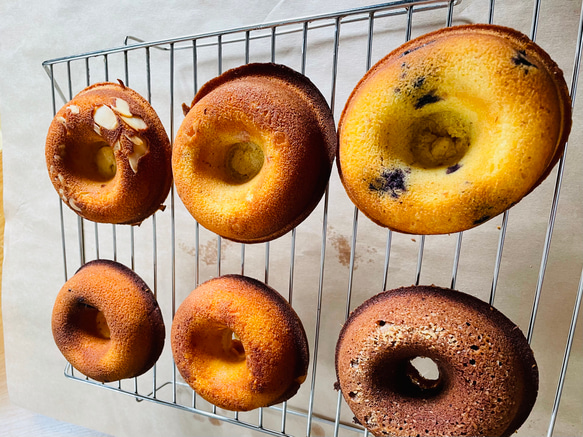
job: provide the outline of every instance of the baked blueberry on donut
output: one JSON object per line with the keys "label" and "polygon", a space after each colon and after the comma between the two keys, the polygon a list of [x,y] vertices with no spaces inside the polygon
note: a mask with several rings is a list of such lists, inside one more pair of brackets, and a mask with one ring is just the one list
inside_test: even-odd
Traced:
{"label": "baked blueberry on donut", "polygon": [[169,139],[161,122],[151,105],[140,94],[120,83],[98,83],[84,89],[57,112],[49,128],[45,149],[47,167],[51,181],[63,202],[79,215],[94,222],[121,224],[138,224],[158,210],[168,195],[172,183],[171,150]]}
{"label": "baked blueberry on donut", "polygon": [[433,286],[417,286],[385,291],[369,299],[354,310],[341,330],[336,349],[336,373],[339,387],[345,400],[360,423],[376,436],[392,435],[397,436],[510,436],[524,423],[535,402],[538,389],[538,368],[528,342],[518,327],[499,311],[482,301],[465,293]]}
{"label": "baked blueberry on donut", "polygon": [[337,147],[336,130],[331,110],[316,86],[304,76],[285,66],[273,64],[249,64],[228,71],[201,87],[177,133],[173,149],[173,170],[177,192],[187,209],[202,226],[222,236],[235,241],[253,243],[272,240],[290,231],[305,219],[317,205],[325,191]]}
{"label": "baked blueberry on donut", "polygon": [[293,397],[306,378],[309,359],[308,344],[302,323],[293,309],[285,299],[270,287],[254,279],[239,275],[226,275],[208,281],[200,285],[185,299],[176,312],[173,322],[171,335],[172,349],[177,368],[184,379],[201,397],[221,408],[237,411],[246,411],[279,403]]}
{"label": "baked blueberry on donut", "polygon": [[151,290],[137,274],[122,264],[107,260],[95,260],[83,265],[63,286],[57,296],[52,313],[52,331],[56,345],[70,364],[85,375],[100,382],[108,382],[141,375],[153,366],[161,354],[165,339],[165,327],[160,309]]}
{"label": "baked blueberry on donut", "polygon": [[360,210],[375,223],[393,230],[413,234],[446,234],[465,230],[481,224],[513,206],[542,182],[560,158],[571,127],[571,102],[563,74],[550,56],[523,34],[505,27],[475,24],[442,29],[409,41],[389,54],[369,70],[355,87],[346,104],[339,122],[339,144],[337,164],[342,182],[349,197]]}

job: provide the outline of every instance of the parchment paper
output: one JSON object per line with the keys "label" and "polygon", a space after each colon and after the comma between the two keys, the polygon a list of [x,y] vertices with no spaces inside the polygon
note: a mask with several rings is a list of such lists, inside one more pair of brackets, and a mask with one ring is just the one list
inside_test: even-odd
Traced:
{"label": "parchment paper", "polygon": [[[145,402],[66,379],[63,375],[65,361],[51,339],[50,320],[54,299],[64,280],[58,198],[48,179],[44,157],[44,138],[53,113],[49,79],[40,65],[44,60],[122,45],[127,34],[150,41],[363,6],[375,2],[325,1],[217,1],[123,2],[108,0],[90,3],[53,0],[9,1],[0,2],[0,111],[3,123],[6,231],[3,288],[3,311],[9,391],[12,401],[33,411],[115,435],[256,435],[260,434],[175,409]],[[583,260],[582,253],[583,228],[580,109],[577,102],[552,240],[532,342],[541,373],[541,387],[535,410],[518,435],[542,435],[547,429]],[[330,184],[326,254],[323,283],[322,312],[314,404],[316,414],[334,418],[337,396],[334,388],[334,350],[337,334],[345,318],[354,209],[345,194],[334,169]],[[555,170],[544,184],[511,210],[494,305],[527,332],[557,174]],[[323,210],[323,204],[298,228],[293,303],[306,328],[312,353],[314,346]],[[498,217],[471,231],[464,233],[456,288],[488,300],[502,217]],[[535,38],[564,69],[569,85],[572,74],[580,1],[544,1]],[[350,309],[381,290],[387,232],[360,215]],[[583,404],[581,331],[578,327],[555,435],[580,435],[583,429],[580,411]],[[334,109],[337,120],[346,98],[365,70],[361,31],[348,25],[341,28],[341,49]],[[195,280],[193,222],[176,198],[176,305],[193,288]],[[457,235],[426,238],[420,283],[450,285]],[[420,237],[394,234],[387,288],[414,283]],[[166,291],[172,286],[169,213],[158,214],[159,300],[170,330],[172,304]],[[269,283],[287,297],[290,250],[289,234],[270,244]],[[531,34],[532,2],[497,1],[493,20]],[[395,19],[385,26],[378,25],[373,52],[373,62],[404,41],[405,19]],[[317,55],[331,46],[313,41],[306,72],[328,99],[331,95],[329,65]],[[146,223],[136,230],[137,249],[136,270],[150,283],[151,224]],[[201,230],[199,281],[216,276],[216,238]],[[465,0],[455,9],[454,24],[488,21],[486,2]],[[445,12],[415,14],[412,37],[445,25]],[[265,246],[247,248],[245,273],[263,280]],[[191,100],[193,93],[183,76],[191,73],[177,69],[175,124],[180,122],[180,104]],[[224,241],[222,273],[240,272],[239,245]],[[129,264],[127,228],[119,231],[119,261]],[[68,276],[80,265],[75,240],[68,242]],[[309,379],[290,404],[305,409],[310,395]],[[168,338],[159,371],[161,379],[171,372]],[[276,61],[298,65],[297,59],[288,59],[285,44],[278,48]],[[75,233],[76,217],[65,209],[65,225]],[[330,429],[315,422],[311,435],[330,435]],[[306,431],[290,419],[289,431],[300,436]],[[168,98],[162,93],[152,96],[162,108]],[[341,418],[348,423],[352,416],[344,404]],[[169,130],[167,109],[161,109],[161,116]],[[112,255],[110,246],[101,248],[102,256]],[[232,66],[227,53],[225,68]],[[102,228],[106,242],[109,228]]]}

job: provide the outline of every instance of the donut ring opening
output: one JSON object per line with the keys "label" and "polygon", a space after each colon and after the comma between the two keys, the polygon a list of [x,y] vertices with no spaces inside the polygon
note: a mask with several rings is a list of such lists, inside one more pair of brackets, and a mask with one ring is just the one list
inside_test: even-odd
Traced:
{"label": "donut ring opening", "polygon": [[476,99],[471,100],[451,97],[446,104],[443,100],[416,110],[413,104],[400,106],[378,107],[371,107],[374,117],[374,123],[379,125],[378,141],[371,143],[372,147],[369,156],[380,156],[383,162],[401,163],[404,168],[440,171],[460,164],[467,156],[481,152],[486,153],[484,142],[490,127],[480,127],[480,123],[486,126],[490,125],[488,105]]}
{"label": "donut ring opening", "polygon": [[215,196],[220,196],[220,190],[226,190],[232,196],[231,200],[244,203],[246,194],[250,187],[244,184],[256,185],[266,178],[270,170],[265,161],[275,159],[271,138],[267,134],[260,132],[249,120],[241,119],[227,124],[217,119],[216,124],[221,127],[219,132],[205,127],[199,127],[194,142],[199,150],[188,157],[193,162],[193,170],[216,185],[214,189],[208,192]]}
{"label": "donut ring opening", "polygon": [[443,383],[443,372],[439,370],[441,369],[437,362],[428,357],[422,356],[417,356],[408,360],[408,370],[407,375],[409,379],[424,390],[435,388],[441,386]]}
{"label": "donut ring opening", "polygon": [[449,167],[458,163],[463,157],[470,146],[472,134],[470,122],[458,114],[447,111],[433,113],[414,120],[408,130],[411,135],[409,146],[413,159],[411,166],[416,164],[424,168]]}
{"label": "donut ring opening", "polygon": [[255,143],[250,141],[245,141],[233,144],[228,148],[225,165],[227,170],[228,181],[235,184],[248,182],[252,179],[259,173],[263,166],[265,158],[264,153],[261,147]]}
{"label": "donut ring opening", "polygon": [[227,328],[222,331],[222,339],[223,349],[228,356],[234,357],[236,360],[241,361],[245,359],[245,350],[241,341],[237,337],[234,331]]}
{"label": "donut ring opening", "polygon": [[74,316],[72,322],[72,324],[78,328],[80,334],[90,337],[95,337],[96,339],[111,340],[111,332],[104,313],[96,307],[80,302],[77,310],[73,312]]}
{"label": "donut ring opening", "polygon": [[[199,351],[204,351],[205,354],[212,358],[213,365],[218,365],[223,364],[226,366],[230,366],[235,363],[244,362],[246,358],[245,349],[243,344],[234,331],[225,325],[216,322],[212,322],[207,324],[192,332],[191,341],[191,345]],[[206,335],[200,335],[200,331],[204,331]]]}
{"label": "donut ring opening", "polygon": [[[371,383],[382,391],[394,392],[405,398],[419,398],[428,399],[436,397],[446,391],[449,385],[446,368],[438,361],[426,356],[430,351],[423,351],[418,354],[406,355],[398,358],[394,357],[387,359],[382,358],[374,365],[374,369],[371,373]],[[355,394],[352,392],[347,395],[354,397]]]}
{"label": "donut ring opening", "polygon": [[73,145],[71,141],[66,142],[64,146],[64,162],[65,170],[78,178],[82,179],[87,183],[92,183],[99,184],[113,180],[117,172],[117,166],[113,147],[101,136],[90,129],[85,129],[76,136]]}

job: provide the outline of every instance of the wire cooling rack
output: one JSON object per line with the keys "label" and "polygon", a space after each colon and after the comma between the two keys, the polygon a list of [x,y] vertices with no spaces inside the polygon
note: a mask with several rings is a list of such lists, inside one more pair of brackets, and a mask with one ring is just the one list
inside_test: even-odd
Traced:
{"label": "wire cooling rack", "polygon": [[[471,241],[487,241],[493,257],[490,273],[478,279],[487,286],[487,294],[479,296],[494,306],[506,288],[500,285],[511,210],[498,217],[495,231],[483,232],[484,225],[474,230],[446,237],[407,237],[383,230],[360,218],[359,213],[347,200],[334,174],[322,202],[304,224],[274,242],[257,245],[236,244],[213,235],[194,222],[172,190],[164,212],[158,212],[139,227],[94,224],[77,217],[59,201],[64,280],[88,260],[105,257],[123,262],[140,274],[154,291],[169,325],[175,310],[187,293],[204,279],[226,273],[248,274],[269,283],[285,295],[301,316],[309,336],[311,355],[309,377],[297,396],[280,405],[247,413],[234,413],[221,410],[199,398],[179,377],[167,348],[156,365],[149,373],[134,379],[104,384],[88,379],[66,364],[65,377],[146,401],[183,410],[272,435],[367,435],[367,431],[354,423],[341,395],[333,390],[333,348],[338,330],[352,309],[366,298],[360,290],[370,283],[359,271],[376,271],[374,292],[414,282],[439,282],[456,289],[466,234]],[[495,23],[495,0],[424,1],[399,1],[327,14],[151,42],[130,35],[120,47],[46,61],[43,65],[50,79],[53,113],[84,87],[99,81],[121,80],[145,96],[157,110],[172,140],[181,118],[180,103],[190,101],[201,84],[229,68],[248,62],[282,62],[311,77],[324,94],[337,117],[352,86],[374,62],[401,43],[425,31],[454,24],[455,10],[469,4],[481,9],[482,22]],[[552,195],[539,201],[549,207],[540,238],[540,264],[529,300],[513,303],[510,311],[532,344],[550,254],[566,160],[564,156],[547,184]],[[540,385],[548,402],[539,407],[536,434],[554,434],[575,337],[583,289],[583,281],[575,288],[571,322],[560,340],[564,358],[551,369],[552,383]],[[573,46],[572,71],[570,88],[574,106],[582,46],[581,17]],[[541,1],[533,1],[529,36],[536,41],[541,15]],[[425,253],[433,244],[444,245],[436,260]],[[345,59],[345,52],[362,54],[358,59]],[[331,277],[327,271],[342,268],[342,274]],[[338,260],[331,260],[330,250],[338,254]],[[402,274],[409,276],[409,283],[402,283]]]}

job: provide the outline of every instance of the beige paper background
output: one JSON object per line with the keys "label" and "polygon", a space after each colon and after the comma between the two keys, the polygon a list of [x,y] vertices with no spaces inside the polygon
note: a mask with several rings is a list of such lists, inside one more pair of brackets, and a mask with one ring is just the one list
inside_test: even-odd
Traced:
{"label": "beige paper background", "polygon": [[[45,133],[52,116],[50,83],[40,64],[46,59],[120,46],[128,34],[151,41],[367,5],[375,2],[323,1],[238,2],[228,1],[115,2],[108,0],[88,5],[55,0],[23,2],[9,1],[0,4],[0,111],[3,123],[6,231],[2,305],[5,331],[8,384],[12,401],[40,413],[116,435],[260,435],[187,412],[147,402],[138,403],[129,397],[63,378],[65,362],[51,339],[50,316],[55,295],[64,281],[58,201],[46,173],[43,150]],[[532,343],[541,373],[540,393],[535,409],[518,435],[542,435],[547,429],[582,264],[581,159],[580,104],[577,100],[555,228]],[[333,366],[335,339],[345,317],[354,209],[347,198],[334,171],[331,179],[318,360],[314,398],[316,413],[333,419],[336,409]],[[524,330],[528,329],[556,176],[554,171],[543,185],[511,210],[495,305]],[[322,203],[297,232],[293,304],[305,325],[312,350],[314,346],[323,208]],[[456,288],[487,300],[490,291],[501,216],[464,234]],[[580,1],[543,1],[536,38],[564,70],[567,80],[571,84]],[[359,214],[351,309],[381,289],[386,233]],[[337,119],[349,92],[366,69],[362,27],[346,25],[341,28],[338,77],[334,108]],[[579,325],[557,423],[556,435],[581,435],[583,428],[580,411],[583,404],[581,329]],[[193,287],[195,283],[194,224],[176,198],[176,305]],[[448,286],[450,282],[456,236],[427,237],[420,282]],[[387,287],[413,284],[420,238],[394,234]],[[170,213],[158,214],[158,295],[169,329],[171,317],[171,250]],[[306,73],[330,98],[330,32],[310,41]],[[269,283],[287,297],[290,253],[289,234],[270,244]],[[494,21],[531,34],[532,1],[496,1]],[[395,16],[375,26],[374,61],[404,41],[405,18]],[[170,130],[166,72],[162,54],[153,53],[153,104]],[[174,125],[181,123],[180,104],[193,96],[187,53],[177,52]],[[151,222],[135,230],[137,271],[151,284]],[[201,229],[199,281],[216,275],[216,238]],[[487,1],[465,0],[455,9],[454,24],[487,21]],[[444,10],[414,14],[412,37],[446,24]],[[76,216],[65,210],[69,276],[79,264],[76,236]],[[245,274],[265,278],[264,245],[246,248]],[[240,272],[240,246],[223,240],[221,273]],[[276,61],[299,67],[293,40],[284,40],[277,46]],[[130,264],[129,231],[123,227],[118,230],[118,261]],[[158,366],[159,382],[172,377],[169,340]],[[100,227],[101,257],[112,257],[110,227]],[[309,384],[305,384],[289,404],[303,409],[309,398]],[[225,51],[224,69],[240,64],[240,53]],[[298,435],[306,434],[303,421],[289,419],[288,432]],[[74,89],[78,92],[86,78],[73,65]],[[132,71],[130,86],[145,90],[141,73]],[[331,435],[331,428],[315,422],[311,435]],[[92,81],[102,80],[99,64],[92,68]],[[117,58],[111,60],[112,77],[120,70]],[[216,71],[201,69],[201,83]],[[256,60],[267,61],[264,49],[257,49]],[[341,416],[348,423],[352,417],[345,404]],[[93,257],[94,247],[88,237],[88,256]]]}

